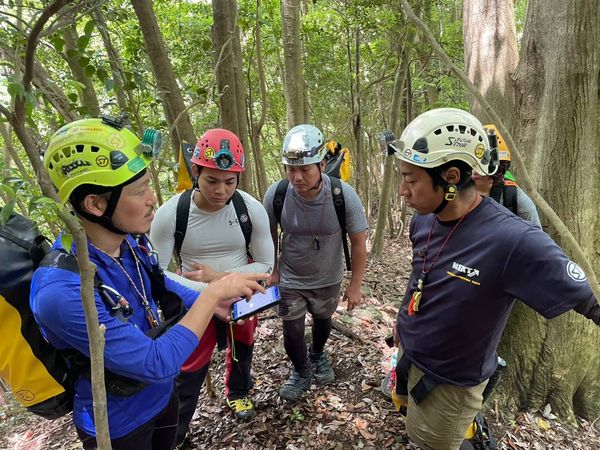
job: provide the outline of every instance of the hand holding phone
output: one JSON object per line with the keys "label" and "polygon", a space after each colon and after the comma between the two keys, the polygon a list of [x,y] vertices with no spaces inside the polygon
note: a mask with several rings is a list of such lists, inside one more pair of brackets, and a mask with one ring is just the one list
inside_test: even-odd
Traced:
{"label": "hand holding phone", "polygon": [[276,305],[280,299],[280,293],[277,285],[270,286],[272,287],[267,288],[265,293],[256,292],[251,296],[250,300],[242,299],[236,302],[232,306],[232,320],[235,321],[241,320],[253,316],[262,311]]}

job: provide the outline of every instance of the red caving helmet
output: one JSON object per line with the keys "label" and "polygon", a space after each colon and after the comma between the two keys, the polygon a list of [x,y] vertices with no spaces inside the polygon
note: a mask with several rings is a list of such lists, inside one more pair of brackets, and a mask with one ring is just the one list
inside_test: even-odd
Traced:
{"label": "red caving helmet", "polygon": [[227,171],[240,173],[245,171],[245,160],[243,147],[238,137],[232,132],[228,130],[218,128],[206,131],[200,138],[197,143],[192,157],[191,162],[200,166]]}

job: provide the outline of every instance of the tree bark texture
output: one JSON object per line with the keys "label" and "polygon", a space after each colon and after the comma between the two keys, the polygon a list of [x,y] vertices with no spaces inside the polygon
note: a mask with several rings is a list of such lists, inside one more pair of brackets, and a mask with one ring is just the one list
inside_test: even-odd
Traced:
{"label": "tree bark texture", "polygon": [[[520,147],[527,150],[526,161],[538,190],[565,223],[582,247],[596,272],[600,269],[600,223],[594,210],[600,202],[600,155],[597,144],[600,140],[599,101],[600,43],[600,3],[593,0],[577,0],[573,3],[556,0],[530,0],[520,61],[515,75],[520,126]],[[572,312],[547,322],[523,306],[518,306],[511,317],[500,348],[501,356],[506,355],[513,367],[508,374],[509,381],[500,391],[509,399],[517,389],[519,406],[542,407],[548,402],[558,414],[573,419],[573,413],[592,419],[600,415],[600,332],[585,319]],[[561,240],[551,228],[550,233],[561,246]]]}
{"label": "tree bark texture", "polygon": [[241,52],[239,38],[239,29],[237,25],[237,5],[235,0],[224,1],[220,0],[213,0],[213,44],[215,52],[215,74],[218,91],[219,108],[222,127],[233,132],[239,137],[246,154],[246,172],[241,179],[241,189],[252,193],[252,180],[249,153],[250,147],[248,137],[248,127],[246,113],[245,83],[243,78]]}
{"label": "tree bark texture", "polygon": [[261,150],[261,138],[260,134],[266,120],[268,104],[267,99],[267,89],[262,50],[261,23],[261,19],[258,15],[261,9],[261,0],[257,0],[257,14],[255,28],[256,66],[260,95],[260,114],[257,121],[254,121],[252,99],[250,99],[249,111],[251,126],[251,135],[253,154],[255,163],[258,194],[261,199],[263,198],[268,186],[266,176],[266,170]]}
{"label": "tree bark texture", "polygon": [[296,125],[309,122],[308,112],[305,108],[305,82],[303,72],[302,44],[300,35],[301,19],[301,4],[300,0],[283,0],[281,3],[281,14],[283,38],[284,62],[284,89],[286,104],[286,118],[288,130]]}
{"label": "tree bark texture", "polygon": [[179,148],[183,142],[196,143],[196,136],[189,116],[185,109],[184,101],[167,52],[167,48],[158,25],[151,0],[130,0],[138,18],[143,35],[145,46],[152,68],[157,87],[157,92],[161,99],[168,125],[172,125],[178,116],[183,113],[175,128],[175,131],[171,137],[175,160],[178,160]]}
{"label": "tree bark texture", "polygon": [[[401,131],[400,126],[400,119],[402,115],[402,100],[404,97],[404,90],[410,65],[411,51],[415,34],[410,30],[399,55],[399,61],[395,76],[390,113],[389,127],[393,132],[396,137],[400,137]],[[383,185],[379,202],[376,230],[373,241],[372,254],[376,257],[380,257],[383,249],[386,219],[390,208],[390,198],[394,181],[394,162],[395,158],[392,154],[391,156],[385,156],[385,161],[383,179]]]}
{"label": "tree bark texture", "polygon": [[85,73],[84,68],[80,64],[80,59],[83,55],[76,45],[79,37],[77,33],[76,24],[72,24],[63,30],[63,36],[65,43],[65,52],[64,57],[68,64],[74,79],[78,82],[84,85],[81,95],[81,103],[86,113],[93,117],[98,117],[100,114],[100,108],[97,96],[91,80]]}
{"label": "tree bark texture", "polygon": [[[514,7],[513,0],[463,0],[463,25],[465,70],[469,78],[479,89],[503,120],[510,130],[514,127],[514,91],[506,86],[512,83],[510,76],[515,70],[519,59],[514,14]],[[472,112],[485,124],[490,121],[485,112],[472,95],[470,100]]]}

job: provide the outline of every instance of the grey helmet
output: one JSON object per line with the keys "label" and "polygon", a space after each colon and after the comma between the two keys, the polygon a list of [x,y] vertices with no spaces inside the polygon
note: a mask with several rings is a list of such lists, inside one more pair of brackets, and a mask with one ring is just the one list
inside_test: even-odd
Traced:
{"label": "grey helmet", "polygon": [[307,124],[302,124],[294,127],[286,134],[282,149],[282,162],[286,165],[307,165],[321,162],[327,153],[325,142],[322,132],[315,126]]}

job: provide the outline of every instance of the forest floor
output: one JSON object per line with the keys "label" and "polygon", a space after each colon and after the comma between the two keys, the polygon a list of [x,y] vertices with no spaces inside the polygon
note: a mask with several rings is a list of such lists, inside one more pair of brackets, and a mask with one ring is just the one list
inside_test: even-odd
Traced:
{"label": "forest floor", "polygon": [[[336,382],[328,387],[313,386],[308,394],[295,404],[282,401],[277,391],[288,375],[290,366],[283,349],[281,324],[272,311],[264,312],[257,331],[253,368],[255,382],[253,396],[257,412],[256,417],[245,423],[237,423],[223,400],[224,351],[215,355],[211,371],[215,395],[209,396],[204,388],[192,425],[191,448],[206,449],[361,449],[415,449],[406,436],[403,418],[383,396],[379,388],[381,380],[389,368],[392,351],[383,340],[391,332],[410,269],[410,247],[407,237],[385,243],[385,261],[369,261],[364,292],[364,303],[349,315],[342,304],[334,317],[337,322],[343,324],[344,332],[334,329],[327,347],[336,375]],[[540,411],[522,412],[507,418],[497,411],[492,402],[486,411],[486,417],[499,442],[498,448],[514,450],[527,449],[600,449],[600,424],[579,419],[579,428],[564,425]],[[69,416],[55,421],[45,421],[18,408],[13,400],[0,398],[0,450],[81,449]]]}

